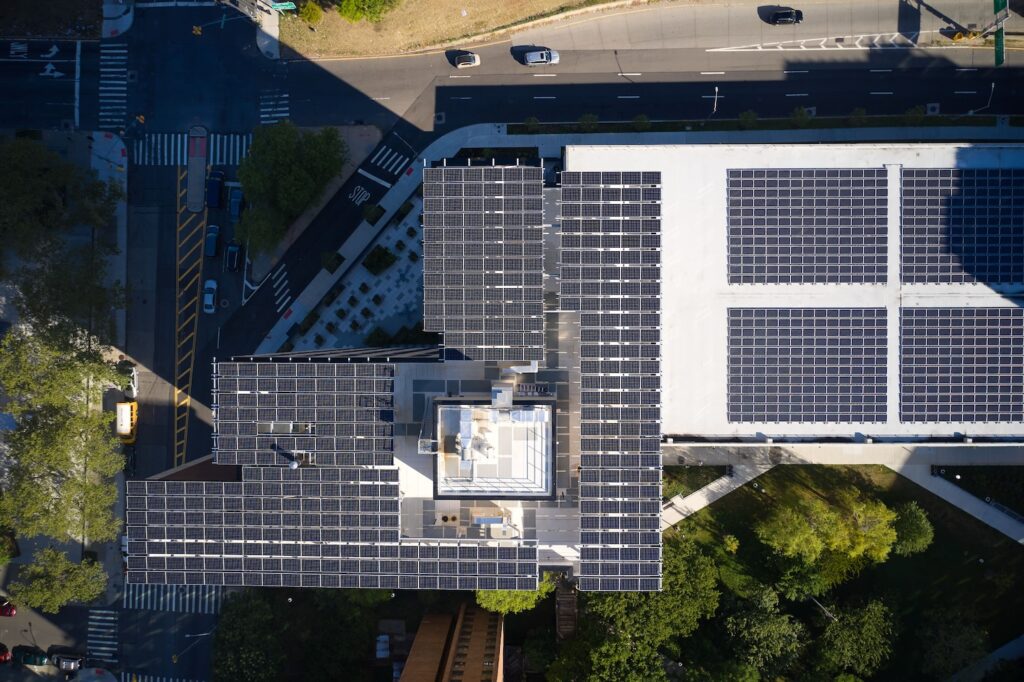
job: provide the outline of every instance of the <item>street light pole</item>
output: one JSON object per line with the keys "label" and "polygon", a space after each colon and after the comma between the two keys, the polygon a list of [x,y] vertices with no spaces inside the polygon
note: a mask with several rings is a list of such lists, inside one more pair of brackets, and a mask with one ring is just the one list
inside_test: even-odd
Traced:
{"label": "street light pole", "polygon": [[996,84],[992,81],[990,89],[990,93],[986,105],[976,110],[971,110],[967,113],[970,115],[973,115],[990,107],[994,93],[995,86]]}
{"label": "street light pole", "polygon": [[181,656],[183,655],[201,641],[202,638],[215,634],[216,626],[209,631],[204,633],[189,634],[185,634],[183,638],[194,638],[195,640],[180,652],[176,654],[172,654],[171,659],[172,664],[176,664]]}
{"label": "street light pole", "polygon": [[717,103],[718,99],[719,87],[715,85],[714,94],[712,116],[717,112]]}

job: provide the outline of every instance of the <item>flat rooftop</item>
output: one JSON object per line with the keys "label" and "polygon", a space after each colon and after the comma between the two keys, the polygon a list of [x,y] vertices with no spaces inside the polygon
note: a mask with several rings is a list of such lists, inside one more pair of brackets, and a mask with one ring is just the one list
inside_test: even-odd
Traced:
{"label": "flat rooftop", "polygon": [[1024,149],[1019,145],[863,144],[859,145],[773,145],[573,146],[566,149],[566,168],[575,171],[657,171],[662,181],[662,426],[663,435],[707,438],[950,437],[958,433],[1007,437],[1024,435]]}

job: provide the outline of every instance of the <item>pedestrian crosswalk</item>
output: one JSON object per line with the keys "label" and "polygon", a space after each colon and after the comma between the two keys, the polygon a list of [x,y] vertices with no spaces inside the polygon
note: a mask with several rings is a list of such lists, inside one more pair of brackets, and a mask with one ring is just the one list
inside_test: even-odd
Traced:
{"label": "pedestrian crosswalk", "polygon": [[126,584],[123,599],[123,607],[127,609],[138,609],[190,613],[213,614],[219,613],[223,599],[223,586],[188,585]]}
{"label": "pedestrian crosswalk", "polygon": [[279,89],[262,90],[259,97],[260,121],[261,125],[270,125],[289,118],[289,94]]}
{"label": "pedestrian crosswalk", "polygon": [[121,671],[121,682],[202,682],[201,680],[197,680],[190,678],[177,677],[153,675],[143,674],[125,671]]}
{"label": "pedestrian crosswalk", "polygon": [[[188,133],[150,133],[132,142],[131,158],[135,165],[161,166],[172,165],[186,165]],[[212,165],[237,166],[248,152],[252,139],[252,134],[233,133],[223,134],[214,133],[209,136],[208,150],[209,154],[207,164]]]}
{"label": "pedestrian crosswalk", "polygon": [[100,43],[99,78],[98,128],[116,130],[123,128],[127,113],[128,59],[127,42],[116,42],[104,41]]}
{"label": "pedestrian crosswalk", "polygon": [[118,611],[104,608],[94,608],[89,610],[87,637],[87,651],[89,658],[115,664],[118,660]]}
{"label": "pedestrian crosswalk", "polygon": [[397,176],[403,173],[412,158],[387,146],[382,145],[373,154],[370,159],[369,163],[378,168],[386,174]]}

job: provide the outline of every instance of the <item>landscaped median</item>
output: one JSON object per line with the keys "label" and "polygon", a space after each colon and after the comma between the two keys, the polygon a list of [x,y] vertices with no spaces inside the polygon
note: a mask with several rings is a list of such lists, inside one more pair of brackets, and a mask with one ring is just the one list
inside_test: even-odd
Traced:
{"label": "landscaped median", "polygon": [[[846,116],[815,116],[807,109],[798,106],[788,118],[761,118],[753,111],[742,112],[738,118],[716,118],[681,120],[652,120],[642,114],[629,121],[600,121],[595,115],[587,114],[572,122],[541,122],[533,117],[521,123],[507,124],[507,135],[566,134],[592,134],[650,132],[705,132],[747,130],[787,130],[853,128],[934,127],[995,127],[999,121],[997,116],[960,116],[927,115],[924,107],[915,107],[900,115],[869,116],[863,109],[856,109]],[[1008,122],[1012,126],[1024,125],[1024,117],[1011,117]]]}

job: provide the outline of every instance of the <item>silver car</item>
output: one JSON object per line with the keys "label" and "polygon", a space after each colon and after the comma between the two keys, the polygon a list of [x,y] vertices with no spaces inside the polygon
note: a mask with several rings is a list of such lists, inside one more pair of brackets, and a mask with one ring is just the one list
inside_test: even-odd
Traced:
{"label": "silver car", "polygon": [[532,67],[537,66],[554,65],[559,63],[559,52],[548,49],[527,52],[524,56],[524,63],[528,66]]}
{"label": "silver car", "polygon": [[216,311],[217,281],[214,279],[210,279],[205,282],[203,290],[203,298],[202,300],[204,313],[212,314]]}

